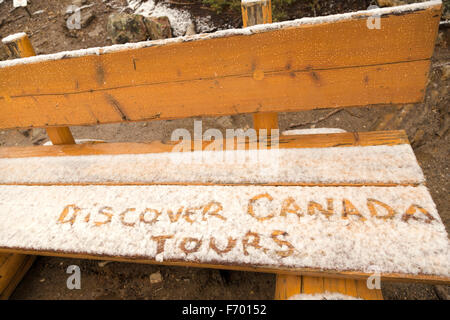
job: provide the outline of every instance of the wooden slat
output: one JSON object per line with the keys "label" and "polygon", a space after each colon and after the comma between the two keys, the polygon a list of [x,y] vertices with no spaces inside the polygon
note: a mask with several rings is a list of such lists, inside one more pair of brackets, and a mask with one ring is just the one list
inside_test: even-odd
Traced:
{"label": "wooden slat", "polygon": [[0,293],[2,293],[9,285],[20,266],[22,265],[27,258],[27,256],[22,254],[11,254],[13,255],[8,255],[7,260],[1,265],[0,272]]}
{"label": "wooden slat", "polygon": [[[6,248],[0,248],[0,253],[9,253],[38,254],[44,256],[53,256],[71,258],[97,260],[109,260],[114,261],[158,265],[195,267],[217,269],[255,272],[294,275],[303,275],[313,277],[317,277],[366,280],[371,274],[354,271],[347,271],[325,270],[310,268],[274,268],[250,266],[244,266],[217,264],[209,264],[181,261],[175,261],[165,260],[161,263],[154,260],[142,259],[138,257],[122,257],[81,253],[67,253],[59,251],[47,251],[43,250],[35,251]],[[410,282],[419,282],[433,284],[446,284],[450,285],[450,278],[421,274],[413,275],[394,273],[381,273],[381,281]]]}
{"label": "wooden slat", "polygon": [[302,280],[302,293],[307,294],[312,294],[323,293],[324,291],[324,278],[320,277],[304,277]]}
{"label": "wooden slat", "polygon": [[47,134],[53,145],[66,145],[75,144],[75,141],[73,137],[69,128],[67,127],[50,127],[45,130],[47,130]]}
{"label": "wooden slat", "polygon": [[26,255],[28,256],[25,256],[23,261],[21,265],[17,268],[16,273],[11,277],[9,282],[8,284],[0,294],[0,300],[7,300],[11,295],[14,291],[17,286],[23,278],[36,259],[36,256],[30,255]]}
{"label": "wooden slat", "polygon": [[277,274],[276,277],[275,300],[286,300],[297,294],[301,293],[302,283],[302,276],[291,275]]}
{"label": "wooden slat", "polygon": [[[159,142],[151,143],[109,143],[82,145],[62,146],[0,147],[0,158],[19,158],[38,157],[27,164],[28,170],[20,174],[24,164],[19,161],[13,165],[7,161],[1,161],[5,172],[11,171],[13,175],[5,173],[1,174],[0,184],[13,185],[166,185],[246,185],[255,184],[252,180],[255,176],[250,176],[245,180],[239,179],[239,174],[233,175],[236,179],[222,180],[207,178],[201,178],[194,173],[180,180],[176,174],[160,175],[143,174],[138,172],[151,170],[152,165],[145,161],[135,162],[133,170],[126,170],[126,160],[118,161],[96,159],[101,162],[99,169],[95,174],[87,168],[93,168],[97,164],[90,162],[93,158],[81,157],[91,155],[148,155],[148,162],[153,160],[152,154],[160,152],[171,153],[174,144],[166,144]],[[415,174],[408,170],[404,171],[399,164],[392,164],[400,169],[407,176],[401,174],[393,176],[389,174],[393,166],[386,163],[387,158],[380,158],[385,164],[384,169],[379,168],[379,174],[383,172],[389,175],[382,180],[372,180],[363,175],[345,176],[332,182],[328,181],[326,175],[315,174],[313,169],[309,169],[304,172],[309,178],[304,180],[291,178],[288,182],[280,176],[275,179],[264,179],[256,184],[270,186],[396,186],[417,186],[423,179],[419,171]],[[331,155],[338,150],[333,149],[342,147],[366,145],[379,145],[390,146],[401,143],[408,144],[406,134],[400,130],[391,132],[342,133],[325,135],[311,135],[311,139],[306,139],[304,135],[294,136],[282,136],[279,145],[280,149],[310,147],[319,148],[323,147],[322,140],[332,147],[327,151]],[[160,158],[158,162],[167,161],[165,168],[171,172],[178,170],[191,170],[198,174],[205,172],[202,164],[172,164],[169,155],[165,155],[166,160]],[[352,170],[345,158],[340,161],[329,163],[335,165],[336,170]],[[214,170],[206,169],[210,174],[215,175],[224,170],[242,170],[238,163],[236,166]],[[61,160],[47,157],[81,156],[77,164],[73,163],[73,159]],[[368,170],[373,171],[369,162],[365,159],[361,158]],[[249,149],[257,147],[256,143],[250,144],[246,141],[245,148]],[[404,166],[413,165],[417,167],[415,160],[411,158],[411,163],[405,161]],[[72,177],[62,177],[73,170],[77,173]],[[120,180],[111,176],[111,172],[121,176]],[[352,159],[359,159],[359,155],[353,152]],[[293,166],[298,164],[282,162],[287,166]],[[34,172],[40,172],[41,178],[34,176]],[[224,142],[222,146],[227,147],[233,144]],[[233,147],[243,149],[235,142]],[[208,143],[204,143],[203,148],[208,147]],[[319,172],[323,169],[317,168]]]}
{"label": "wooden slat", "polygon": [[234,34],[211,38],[199,36],[188,42],[173,41],[168,44],[78,57],[24,64],[0,68],[0,128],[83,125],[114,122],[180,118],[203,115],[218,115],[261,112],[275,112],[374,104],[415,102],[422,101],[439,21],[441,6],[436,5],[426,9],[400,14],[383,15],[380,30],[369,30],[366,24],[367,14],[355,14],[353,18],[317,24],[290,25],[278,30],[261,31],[256,29],[254,34]]}
{"label": "wooden slat", "polygon": [[[3,41],[9,50],[12,57],[15,58],[21,58],[35,56],[35,51],[27,35],[24,32],[23,35],[19,37],[14,37],[12,41]],[[75,141],[68,127],[54,127],[50,128],[47,128],[47,134],[54,145],[69,144],[75,144]]]}
{"label": "wooden slat", "polygon": [[383,300],[381,289],[368,289],[366,281],[355,281],[357,293],[357,296],[367,300]]}
{"label": "wooden slat", "polygon": [[243,27],[253,26],[254,25],[268,23],[272,23],[272,17],[271,0],[260,0],[256,1],[249,2],[241,1],[241,6],[243,23]]}
{"label": "wooden slat", "polygon": [[[165,143],[158,141],[148,143],[104,143],[69,145],[41,146],[22,146],[0,147],[0,158],[18,158],[35,157],[58,156],[102,155],[133,154],[173,152],[173,148],[176,142],[169,142]],[[279,136],[279,149],[292,148],[317,148],[340,147],[363,146],[390,145],[409,144],[408,138],[406,134],[403,130],[396,131],[379,131],[373,132],[343,133],[304,135]],[[247,140],[245,143],[245,149],[251,149],[254,145]],[[202,147],[204,150],[211,142],[204,141]],[[225,150],[227,145],[226,140],[223,145]],[[194,141],[190,149],[194,151]]]}

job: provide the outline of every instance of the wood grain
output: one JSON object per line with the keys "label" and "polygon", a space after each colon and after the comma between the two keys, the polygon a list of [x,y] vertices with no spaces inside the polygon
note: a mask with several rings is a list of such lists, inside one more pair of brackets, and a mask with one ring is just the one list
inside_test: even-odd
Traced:
{"label": "wood grain", "polygon": [[[355,271],[347,271],[327,270],[308,268],[286,268],[282,267],[276,268],[252,266],[215,264],[209,264],[181,261],[177,261],[165,260],[162,262],[135,257],[113,256],[89,254],[85,253],[73,253],[57,251],[35,250],[37,251],[7,248],[0,248],[0,253],[10,253],[37,254],[47,256],[67,257],[81,259],[102,260],[106,260],[135,263],[159,265],[192,267],[231,270],[280,274],[293,275],[301,275],[317,277],[366,280],[371,274]],[[450,285],[450,278],[430,275],[419,274],[415,275],[394,273],[381,273],[381,281],[410,282],[419,282],[433,284],[446,284]]]}
{"label": "wood grain", "polygon": [[9,282],[7,286],[0,293],[0,300],[7,300],[12,294],[17,286],[23,278],[34,262],[36,258],[36,256],[32,255],[26,255],[24,258],[23,263],[18,266],[16,271],[15,274],[11,277]]}
{"label": "wood grain", "polygon": [[[260,1],[245,2],[241,2],[241,6],[243,21],[243,27],[251,26],[259,24],[265,24],[272,23],[272,15],[271,0],[258,0]],[[278,114],[271,112],[267,112],[265,113],[255,113],[253,116],[253,126],[259,134],[259,130],[263,129],[267,130],[267,134],[269,137],[271,133],[271,129],[278,129]],[[260,72],[255,72],[253,76],[257,80],[264,76],[264,73]]]}
{"label": "wood grain", "polygon": [[210,39],[203,37],[191,41],[70,58],[0,68],[0,128],[85,125],[126,121],[143,121],[191,117],[203,115],[211,116],[243,113],[295,111],[319,108],[329,108],[392,103],[409,103],[422,101],[439,21],[441,6],[437,6],[400,15],[391,14],[382,16],[381,30],[369,30],[366,24],[367,13],[351,19],[319,24],[308,24],[267,31],[257,31],[250,35],[231,35]]}
{"label": "wood grain", "polygon": [[27,256],[22,254],[8,254],[5,261],[0,265],[0,293],[2,293],[9,285],[17,271],[27,258]]}
{"label": "wood grain", "polygon": [[[22,146],[0,147],[0,158],[16,158],[62,156],[101,155],[135,154],[172,152],[176,142],[167,142],[156,141],[148,143],[125,142],[119,143],[101,143],[70,145],[38,146]],[[317,148],[340,147],[363,146],[388,145],[409,144],[408,138],[406,134],[402,129],[397,131],[354,132],[326,134],[298,135],[280,136],[279,141],[279,149],[292,148]],[[248,150],[255,146],[247,140],[245,143],[245,149]],[[211,142],[203,141],[202,148],[205,149]],[[270,146],[272,140],[260,142]],[[226,139],[223,145],[223,149],[226,150]],[[191,150],[194,150],[194,141],[191,146]],[[237,149],[237,141],[233,146]]]}
{"label": "wood grain", "polygon": [[287,300],[293,296],[300,293],[302,288],[302,276],[293,275],[277,274],[276,277],[275,296],[275,300]]}
{"label": "wood grain", "polygon": [[[23,58],[27,57],[36,56],[35,51],[27,35],[24,32],[23,36],[14,38],[14,41],[7,42],[6,45],[9,50],[12,57],[15,58]],[[68,127],[52,127],[47,129],[47,134],[54,145],[69,144],[75,144],[75,141]]]}
{"label": "wood grain", "polygon": [[272,23],[272,15],[271,0],[257,0],[259,1],[245,2],[241,2],[241,6],[243,23],[243,27],[251,26],[259,24]]}

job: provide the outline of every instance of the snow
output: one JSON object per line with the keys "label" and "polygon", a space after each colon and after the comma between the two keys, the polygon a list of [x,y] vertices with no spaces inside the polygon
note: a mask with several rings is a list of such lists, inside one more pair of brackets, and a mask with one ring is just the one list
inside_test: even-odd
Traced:
{"label": "snow", "polygon": [[18,33],[12,34],[2,39],[2,43],[5,44],[7,44],[13,42],[26,36],[26,33],[22,32]]}
{"label": "snow", "polygon": [[287,130],[282,132],[282,135],[301,135],[306,134],[304,135],[311,134],[327,134],[338,133],[342,133],[346,132],[345,130],[338,128],[311,128],[309,129],[301,129]]}
{"label": "snow", "polygon": [[334,293],[326,292],[325,293],[317,294],[298,294],[293,296],[288,299],[290,300],[364,300],[359,298],[338,293]]}
{"label": "snow", "polygon": [[407,144],[387,146],[277,149],[247,151],[243,150],[231,151],[208,151],[107,155],[71,156],[16,158],[0,158],[0,183],[15,184],[43,183],[47,184],[70,183],[123,183],[127,184],[140,183],[221,183],[225,184],[246,183],[258,184],[299,183],[329,184],[346,183],[374,184],[381,183],[421,184],[425,180],[421,169],[416,160],[411,146]]}
{"label": "snow", "polygon": [[[161,1],[155,4],[155,1],[151,0],[144,2],[137,0],[128,0],[128,8],[132,9],[136,14],[140,14],[147,17],[157,17],[166,16],[168,17],[172,27],[174,36],[181,36],[185,35],[187,29],[193,21],[190,13],[186,10],[170,8],[165,1]],[[194,19],[200,32],[207,32],[215,28],[207,17]]]}
{"label": "snow", "polygon": [[[97,139],[75,139],[75,143],[78,144],[95,143],[104,143],[105,141]],[[50,146],[54,144],[50,141],[48,141],[44,143],[43,146]]]}
{"label": "snow", "polygon": [[[298,268],[318,268],[324,270],[356,270],[364,272],[422,274],[449,277],[450,273],[448,236],[426,187],[319,187],[231,186],[6,186],[0,186],[0,247],[53,251],[151,259],[161,262],[182,260],[203,263]],[[393,208],[395,214],[390,218],[381,218],[387,214],[382,206],[376,206],[376,217],[369,210],[368,199],[376,199]],[[331,216],[307,209],[311,200],[326,207],[331,200],[333,209]],[[429,213],[430,218],[417,211],[412,219],[405,220],[405,214],[413,203]],[[361,215],[343,216],[344,198],[357,209]],[[159,252],[155,237],[171,236],[165,243],[164,250]],[[290,210],[284,216],[281,209],[289,198],[298,205],[297,213],[291,201]],[[227,247],[229,236],[236,243],[230,242],[230,251],[221,254],[210,245],[212,240],[221,251]],[[247,246],[259,239],[256,246]],[[177,212],[182,213],[176,222]],[[77,214],[73,221],[75,209]]]}
{"label": "snow", "polygon": [[243,35],[250,35],[256,33],[267,32],[287,28],[298,27],[304,25],[310,25],[336,22],[354,19],[359,19],[363,16],[369,17],[375,15],[380,16],[388,14],[400,14],[413,11],[426,9],[430,7],[442,4],[442,0],[434,0],[421,3],[417,3],[394,7],[389,7],[372,10],[368,10],[327,16],[323,17],[303,18],[291,21],[253,26],[241,29],[235,29],[223,30],[207,34],[201,34],[160,40],[139,42],[140,43],[131,43],[98,48],[93,48],[62,52],[58,53],[10,60],[0,62],[0,68],[10,67],[21,64],[36,63],[44,61],[83,56],[88,55],[97,55],[126,50],[157,46],[188,41],[200,41],[222,37],[227,37]]}

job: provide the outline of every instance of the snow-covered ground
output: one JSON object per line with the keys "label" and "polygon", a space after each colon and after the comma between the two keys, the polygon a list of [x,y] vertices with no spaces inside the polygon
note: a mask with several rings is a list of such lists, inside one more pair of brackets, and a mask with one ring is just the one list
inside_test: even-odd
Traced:
{"label": "snow-covered ground", "polygon": [[139,0],[128,0],[128,6],[134,13],[149,17],[149,16],[154,17],[167,16],[169,19],[173,30],[174,36],[183,36],[190,25],[194,22],[196,26],[196,31],[199,33],[207,32],[216,29],[209,17],[201,17],[193,18],[189,12],[185,10],[170,8],[166,2],[167,1],[161,1],[157,4],[152,0],[145,1]]}

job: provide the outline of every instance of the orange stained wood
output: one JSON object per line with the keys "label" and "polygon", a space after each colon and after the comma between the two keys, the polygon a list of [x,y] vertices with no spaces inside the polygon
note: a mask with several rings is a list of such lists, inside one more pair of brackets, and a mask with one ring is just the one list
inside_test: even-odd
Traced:
{"label": "orange stained wood", "polygon": [[259,1],[245,2],[241,2],[241,6],[243,23],[243,27],[251,26],[259,24],[272,23],[272,15],[271,0],[257,0]]}
{"label": "orange stained wood", "polygon": [[4,260],[0,265],[0,294],[8,287],[12,279],[18,270],[21,265],[25,263],[27,256],[22,254],[3,254],[2,260]]}
{"label": "orange stained wood", "polygon": [[[212,264],[191,262],[182,260],[165,260],[161,262],[140,257],[120,256],[112,256],[83,253],[39,250],[34,251],[10,248],[0,248],[0,253],[8,253],[37,254],[47,256],[68,257],[81,259],[106,260],[147,264],[174,266],[180,266],[204,268],[243,271],[295,275],[300,275],[316,277],[363,280],[367,279],[371,274],[358,271],[345,271],[329,270],[310,268],[297,268],[275,267],[246,266],[227,264]],[[445,284],[450,285],[450,278],[439,276],[420,274],[381,273],[381,281],[412,282],[420,282],[434,284]],[[356,284],[353,285],[356,289]]]}
{"label": "orange stained wood", "polygon": [[[32,255],[19,255],[23,260],[19,265],[15,265],[11,271],[9,283],[3,289],[3,291],[0,291],[0,300],[6,300],[10,297],[14,290],[32,265],[36,258],[36,256]],[[14,269],[15,273],[13,275]]]}
{"label": "orange stained wood", "polygon": [[66,145],[75,144],[75,141],[73,137],[69,128],[67,127],[48,127],[47,129],[46,127],[47,134],[53,145]]}
{"label": "orange stained wood", "polygon": [[5,44],[9,51],[10,56],[13,58],[23,58],[27,57],[34,56],[36,55],[33,47],[27,35],[25,33],[19,37],[14,37],[12,41],[7,41],[3,40],[2,42]]}
{"label": "orange stained wood", "polygon": [[422,101],[439,21],[441,6],[437,5],[426,9],[399,15],[391,14],[382,16],[381,30],[368,29],[366,23],[367,14],[352,19],[318,24],[291,26],[276,30],[260,30],[250,35],[225,35],[211,39],[207,36],[150,47],[24,64],[0,68],[0,128],[84,125],[130,121],[181,118],[204,115],[212,116],[244,113],[294,111],[318,108],[329,108],[376,104],[417,102]]}
{"label": "orange stained wood", "polygon": [[276,279],[275,300],[287,300],[299,294],[308,294],[312,295],[328,293],[338,293],[349,296],[369,300],[383,300],[381,289],[370,289],[367,287],[366,280],[321,277],[301,276],[277,274]]}
{"label": "orange stained wood", "polygon": [[300,293],[302,286],[302,276],[293,275],[277,274],[276,277],[275,296],[275,300],[287,300],[292,297]]}
{"label": "orange stained wood", "polygon": [[[272,17],[271,0],[258,0],[260,1],[245,2],[241,2],[243,21],[243,27],[251,26],[259,24],[263,24],[272,23]],[[278,129],[278,117],[277,113],[271,112],[267,112],[265,113],[254,113],[253,118],[254,130],[255,128],[259,134],[259,130],[263,129],[267,130],[269,137],[272,129]],[[254,70],[253,79],[257,81],[263,80],[265,75],[262,70]]]}
{"label": "orange stained wood", "polygon": [[[8,48],[12,57],[17,58],[23,58],[33,56],[35,56],[35,52],[33,47],[27,35],[24,33],[21,37],[17,37],[12,41],[4,43]],[[46,130],[48,135],[50,139],[54,145],[69,144],[75,144],[75,141],[68,127],[53,127]]]}
{"label": "orange stained wood", "polygon": [[[101,155],[134,154],[173,152],[176,142],[165,143],[158,141],[147,143],[126,142],[118,143],[101,143],[70,145],[38,146],[22,146],[0,147],[0,158],[17,158],[36,157],[59,156]],[[409,144],[407,136],[403,130],[397,131],[385,131],[350,133],[351,132],[342,133],[324,134],[279,136],[279,149],[292,148],[315,148],[338,147],[365,146]],[[229,143],[236,149],[240,143],[246,146],[239,146],[240,149],[250,149],[258,147],[255,143],[250,143],[248,140],[244,141],[235,140],[235,144]],[[205,149],[211,142],[203,141],[202,148]],[[227,144],[226,139],[222,146],[225,151]],[[192,141],[190,150],[194,150],[194,146],[195,142]],[[270,146],[271,142],[268,143],[264,141],[262,143]]]}

